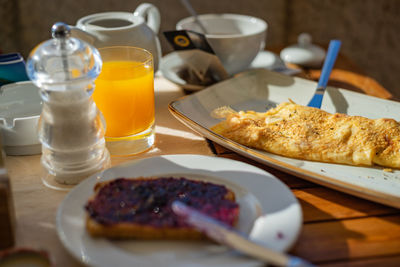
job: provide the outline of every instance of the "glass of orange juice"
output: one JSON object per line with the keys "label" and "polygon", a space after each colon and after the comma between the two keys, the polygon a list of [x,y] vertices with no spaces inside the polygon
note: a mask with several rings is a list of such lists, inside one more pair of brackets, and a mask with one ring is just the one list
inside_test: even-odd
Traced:
{"label": "glass of orange juice", "polygon": [[106,124],[106,131],[105,135],[107,147],[112,155],[130,155],[142,152],[150,148],[154,143],[155,136],[154,123],[155,119],[154,96],[154,81],[153,58],[151,53],[144,49],[135,47],[123,46],[115,46],[113,47],[105,47],[99,49],[103,63],[101,72],[95,82],[96,86],[93,95],[93,99],[105,118]]}

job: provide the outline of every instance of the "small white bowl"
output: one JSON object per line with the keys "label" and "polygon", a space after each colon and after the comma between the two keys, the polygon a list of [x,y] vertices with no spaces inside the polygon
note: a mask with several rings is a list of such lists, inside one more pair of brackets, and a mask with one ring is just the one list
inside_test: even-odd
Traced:
{"label": "small white bowl", "polygon": [[37,127],[42,108],[42,101],[39,94],[39,89],[30,81],[20,82],[5,85],[0,88],[0,125],[2,137],[2,145],[7,155],[29,155],[41,153],[41,145],[38,139],[37,131]]}
{"label": "small white bowl", "polygon": [[[208,42],[224,66],[228,74],[232,75],[247,69],[259,52],[264,49],[268,25],[264,20],[255,17],[237,14],[202,14],[197,17],[204,25],[208,32],[205,36]],[[202,33],[193,16],[180,20],[176,25],[177,30],[190,30]]]}

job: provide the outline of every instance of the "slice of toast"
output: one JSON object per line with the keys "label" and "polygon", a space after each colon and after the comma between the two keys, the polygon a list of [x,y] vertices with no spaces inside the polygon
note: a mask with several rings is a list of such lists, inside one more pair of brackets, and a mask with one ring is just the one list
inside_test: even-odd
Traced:
{"label": "slice of toast", "polygon": [[168,178],[141,177],[137,178],[120,178],[96,184],[94,189],[95,193],[88,201],[85,208],[87,214],[86,227],[90,235],[97,237],[118,238],[157,239],[204,239],[205,235],[188,225],[172,211],[171,204],[174,200],[178,200],[227,224],[233,226],[237,222],[239,214],[239,207],[235,200],[235,193],[222,185],[183,178]]}

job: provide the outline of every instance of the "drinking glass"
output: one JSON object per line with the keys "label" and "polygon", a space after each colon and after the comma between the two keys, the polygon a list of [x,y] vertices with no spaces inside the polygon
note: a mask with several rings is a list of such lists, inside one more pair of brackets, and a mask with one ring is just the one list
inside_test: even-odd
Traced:
{"label": "drinking glass", "polygon": [[105,136],[107,147],[112,155],[133,155],[148,150],[154,143],[155,136],[154,123],[155,119],[154,96],[154,80],[153,57],[151,53],[144,49],[135,47],[123,46],[113,46],[99,49],[103,63],[101,73],[95,82],[96,86],[93,96],[94,101],[104,116],[106,123],[106,131]]}

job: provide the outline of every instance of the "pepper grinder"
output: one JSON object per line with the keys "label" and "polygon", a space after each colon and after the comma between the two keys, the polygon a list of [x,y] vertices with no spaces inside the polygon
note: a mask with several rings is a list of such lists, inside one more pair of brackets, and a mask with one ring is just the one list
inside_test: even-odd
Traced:
{"label": "pepper grinder", "polygon": [[42,111],[38,126],[39,139],[42,144],[42,153],[41,162],[46,172],[42,180],[48,187],[65,188],[61,185],[74,185],[91,175],[110,165],[110,157],[105,145],[104,135],[105,131],[105,122],[100,112],[96,106],[91,96],[95,88],[94,81],[101,71],[102,61],[99,53],[96,48],[81,40],[70,36],[71,32],[70,28],[66,23],[58,22],[52,26],[52,38],[38,46],[31,52],[26,66],[28,75],[35,85],[40,88],[40,95],[43,101]]}

